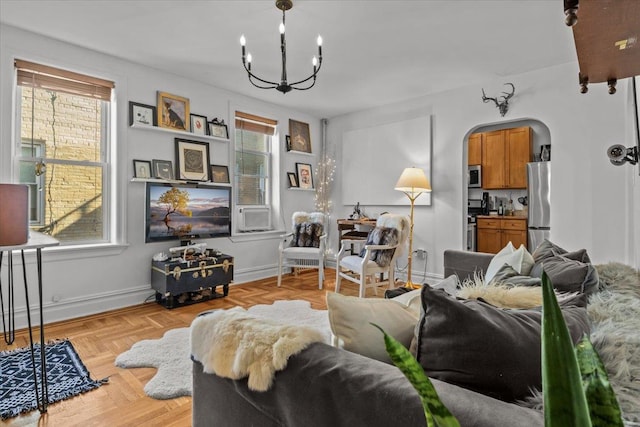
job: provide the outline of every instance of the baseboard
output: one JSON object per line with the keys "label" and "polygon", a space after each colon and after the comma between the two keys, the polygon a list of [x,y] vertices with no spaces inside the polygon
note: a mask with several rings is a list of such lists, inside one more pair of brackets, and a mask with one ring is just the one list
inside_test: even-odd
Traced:
{"label": "baseboard", "polygon": [[[155,301],[155,292],[149,285],[108,292],[104,292],[61,300],[56,302],[44,302],[43,307],[43,316],[45,320],[45,324],[62,321],[141,304],[150,300]],[[234,271],[234,281],[231,286],[262,279],[277,276],[277,265],[268,265]],[[28,326],[26,306],[16,307],[15,314],[15,329],[23,329]],[[39,325],[38,305],[32,305],[31,310],[32,325]]]}

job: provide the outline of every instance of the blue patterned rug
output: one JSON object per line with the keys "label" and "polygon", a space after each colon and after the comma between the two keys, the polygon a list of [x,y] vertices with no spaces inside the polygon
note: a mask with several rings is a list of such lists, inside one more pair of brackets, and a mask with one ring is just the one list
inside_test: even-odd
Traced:
{"label": "blue patterned rug", "polygon": [[[33,410],[37,408],[32,367],[29,348],[22,348],[14,350],[0,352],[0,404],[0,419],[6,419]],[[94,381],[89,377],[89,373],[69,340],[64,340],[45,345],[49,403],[55,402],[66,399],[96,388],[106,381]],[[38,381],[40,381],[39,367],[40,353],[40,345],[36,343],[35,350],[36,369]]]}

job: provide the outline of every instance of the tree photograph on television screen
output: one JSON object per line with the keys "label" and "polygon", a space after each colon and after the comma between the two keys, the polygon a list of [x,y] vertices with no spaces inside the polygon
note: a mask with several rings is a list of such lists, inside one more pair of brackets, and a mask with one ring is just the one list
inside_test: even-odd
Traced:
{"label": "tree photograph on television screen", "polygon": [[148,183],[147,194],[146,242],[150,242],[174,239],[189,240],[196,238],[208,238],[226,236],[230,236],[230,187],[175,185],[160,183]]}

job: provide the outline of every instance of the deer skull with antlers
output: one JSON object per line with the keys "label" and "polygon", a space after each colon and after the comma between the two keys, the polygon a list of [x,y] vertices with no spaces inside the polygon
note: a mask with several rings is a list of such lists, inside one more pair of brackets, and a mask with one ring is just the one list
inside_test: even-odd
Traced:
{"label": "deer skull with antlers", "polygon": [[515,93],[515,86],[511,83],[505,83],[505,85],[510,85],[512,88],[512,93],[502,92],[504,95],[500,97],[504,99],[499,102],[497,98],[491,97],[487,97],[483,88],[482,91],[482,99],[484,103],[491,101],[495,103],[500,112],[500,113],[503,118],[508,111],[508,101]]}

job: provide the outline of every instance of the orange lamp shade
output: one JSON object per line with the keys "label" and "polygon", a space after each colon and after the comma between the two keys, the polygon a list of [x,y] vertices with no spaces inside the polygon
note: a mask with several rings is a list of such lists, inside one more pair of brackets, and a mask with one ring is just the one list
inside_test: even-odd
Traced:
{"label": "orange lamp shade", "polygon": [[27,185],[13,184],[0,184],[0,246],[13,246],[27,243],[29,232],[28,196],[29,190]]}

